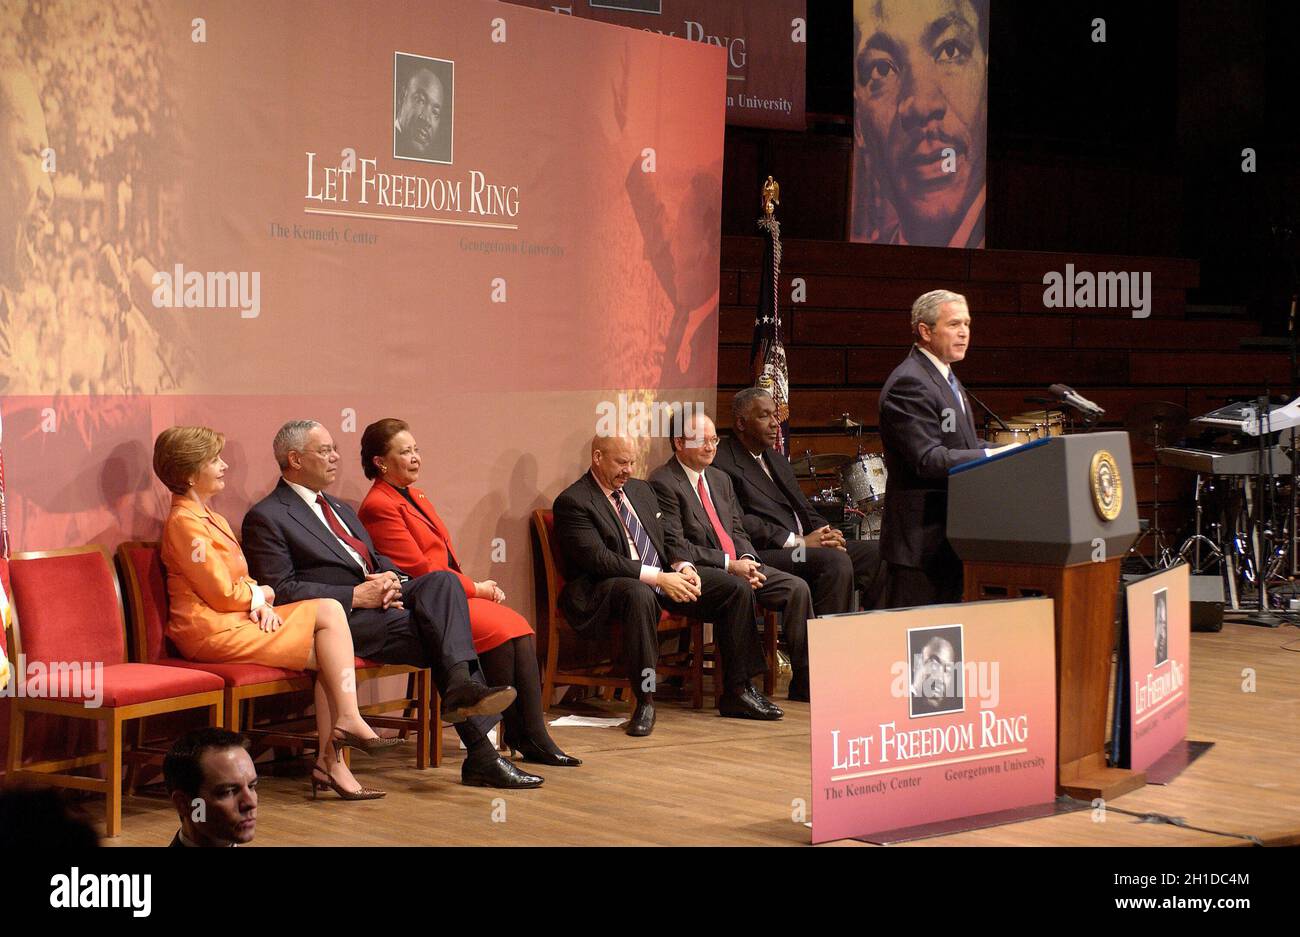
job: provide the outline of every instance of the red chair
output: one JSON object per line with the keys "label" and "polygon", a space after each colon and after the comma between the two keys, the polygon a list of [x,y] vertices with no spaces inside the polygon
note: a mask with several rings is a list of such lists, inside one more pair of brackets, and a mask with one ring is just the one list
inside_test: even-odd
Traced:
{"label": "red chair", "polygon": [[[556,684],[630,689],[630,681],[614,673],[614,652],[598,660],[561,666],[561,656],[573,654],[579,642],[589,647],[597,643],[580,639],[565,619],[558,602],[565,578],[554,543],[554,515],[550,509],[536,509],[531,517],[534,543],[542,568],[537,584],[545,583],[545,592],[538,595],[539,629],[545,628],[545,663],[543,669],[543,701],[548,710],[552,704],[553,691]],[[671,614],[665,611],[661,615],[658,630],[660,634],[689,632],[688,661],[684,664],[666,663],[662,657],[656,671],[661,674],[686,678],[691,696],[692,708],[699,709],[703,706],[704,649],[703,624],[700,620]],[[619,628],[616,622],[611,631],[610,648],[621,648]]]}
{"label": "red chair", "polygon": [[[51,677],[40,696],[16,695],[12,702],[7,774],[8,781],[31,780],[56,786],[106,793],[106,836],[115,837],[120,832],[123,763],[156,758],[156,754],[123,750],[123,726],[128,720],[198,708],[207,708],[209,726],[221,725],[223,709],[223,682],[216,674],[127,661],[121,595],[108,552],[100,545],[14,554],[10,566],[15,612],[12,648],[14,658],[23,653],[29,669],[39,661]],[[23,763],[25,717],[30,711],[107,723],[108,750],[71,758]],[[93,706],[95,666],[102,663],[101,705]],[[70,772],[105,764],[106,778],[88,777]]]}
{"label": "red chair", "polygon": [[[118,559],[129,597],[135,659],[149,663],[208,672],[219,676],[224,682],[226,728],[269,743],[281,742],[298,746],[315,741],[315,732],[293,732],[286,728],[257,728],[254,707],[256,699],[312,689],[314,677],[308,672],[254,664],[186,661],[175,649],[164,633],[169,610],[165,574],[158,541],[127,541],[118,546]],[[360,707],[372,726],[395,728],[416,734],[416,762],[420,769],[441,764],[440,702],[432,686],[430,669],[373,662],[357,657],[355,663],[357,683],[397,675],[409,675],[407,696]],[[431,726],[436,730],[431,759],[429,745]],[[398,709],[405,710],[401,716],[384,715]],[[243,720],[243,707],[248,706],[248,719]]]}

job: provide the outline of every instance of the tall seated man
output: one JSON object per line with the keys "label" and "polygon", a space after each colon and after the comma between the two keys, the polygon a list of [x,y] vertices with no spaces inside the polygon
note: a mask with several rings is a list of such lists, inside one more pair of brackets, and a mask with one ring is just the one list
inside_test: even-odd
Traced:
{"label": "tall seated man", "polygon": [[783,612],[783,622],[793,673],[787,694],[790,700],[807,702],[809,698],[807,643],[807,622],[813,610],[810,588],[802,579],[776,569],[764,568],[744,529],[742,512],[729,476],[712,466],[719,442],[713,421],[704,413],[695,413],[679,421],[674,414],[671,443],[675,454],[648,477],[658,496],[664,530],[669,541],[680,541],[688,558],[698,568],[720,569],[748,583],[761,606]]}
{"label": "tall seated man", "polygon": [[666,537],[656,491],[646,482],[631,477],[636,461],[634,444],[626,438],[598,436],[592,440],[590,470],[559,495],[554,504],[555,531],[568,580],[558,600],[567,620],[579,634],[602,635],[615,620],[622,625],[623,660],[637,705],[626,732],[632,736],[649,736],[655,724],[654,691],[659,648],[657,627],[662,609],[713,622],[727,686],[718,707],[723,716],[768,720],[780,719],[784,713],[751,685],[752,676],[763,671],[764,665],[755,626],[752,591],[747,581],[714,568],[696,568],[680,541]]}
{"label": "tall seated man", "polygon": [[467,785],[527,789],[541,785],[543,778],[522,772],[497,754],[486,734],[496,720],[487,718],[509,706],[517,694],[512,687],[485,687],[473,647],[465,590],[451,572],[437,572],[407,579],[388,558],[375,551],[370,537],[351,507],[323,492],[336,478],[339,455],[329,432],[316,421],[290,421],[277,434],[272,445],[282,476],[274,490],[250,509],[242,524],[243,549],[253,577],[274,589],[278,601],[289,602],[327,597],[339,601],[347,614],[357,656],[380,662],[430,668],[442,698],[442,720],[454,724],[467,749],[461,780]]}
{"label": "tall seated man", "polygon": [[814,610],[818,616],[852,611],[855,584],[863,590],[864,608],[876,608],[883,580],[879,546],[873,541],[849,540],[814,509],[800,488],[789,459],[775,449],[781,423],[771,394],[760,387],[742,389],[733,399],[734,436],[721,440],[713,465],[730,476],[743,509],[745,529],[763,564],[803,578],[811,588]]}

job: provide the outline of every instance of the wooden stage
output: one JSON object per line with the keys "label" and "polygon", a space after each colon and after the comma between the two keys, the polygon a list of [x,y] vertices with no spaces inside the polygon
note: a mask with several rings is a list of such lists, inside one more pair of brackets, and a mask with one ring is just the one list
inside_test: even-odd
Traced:
{"label": "wooden stage", "polygon": [[[776,724],[725,719],[675,703],[661,705],[657,728],[649,739],[633,740],[617,729],[558,728],[552,731],[563,748],[587,761],[580,769],[542,769],[547,783],[539,790],[510,793],[459,785],[459,754],[454,733],[446,731],[448,757],[441,768],[422,772],[408,766],[410,756],[355,757],[353,763],[362,782],[389,790],[385,800],[344,804],[331,793],[313,803],[306,776],[261,778],[256,845],[807,845],[811,830],[792,818],[795,801],[810,798],[808,705],[788,703],[777,695],[788,716]],[[1111,803],[1117,809],[1182,817],[1189,826],[1257,837],[1269,844],[1300,844],[1300,653],[1300,631],[1290,626],[1275,630],[1228,623],[1221,634],[1192,634],[1190,739],[1217,743],[1168,787],[1149,785]],[[1083,846],[1246,845],[1245,840],[1159,823],[1148,823],[1111,811],[1102,824],[1085,811],[922,841],[913,845],[1079,845]],[[123,802],[123,834],[105,845],[165,846],[177,827],[175,813],[161,794],[147,791]],[[1245,668],[1254,670],[1256,692],[1242,692]],[[612,714],[626,714],[626,706],[603,704]],[[89,802],[93,816],[102,816],[100,803]]]}

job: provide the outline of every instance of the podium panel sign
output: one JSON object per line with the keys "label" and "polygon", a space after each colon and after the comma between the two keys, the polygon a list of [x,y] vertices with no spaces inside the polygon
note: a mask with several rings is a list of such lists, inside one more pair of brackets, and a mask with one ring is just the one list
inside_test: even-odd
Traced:
{"label": "podium panel sign", "polygon": [[1185,738],[1188,728],[1190,660],[1190,594],[1189,568],[1184,563],[1126,586],[1126,625],[1127,667],[1120,666],[1121,678],[1126,677],[1117,711],[1123,715],[1116,734],[1128,743],[1127,758],[1121,748],[1119,762],[1136,771],[1143,771]]}
{"label": "podium panel sign", "polygon": [[809,624],[812,755],[812,818],[814,843],[1044,803],[1054,800],[1056,777],[1055,675],[1053,605],[1051,599],[1037,598],[913,608],[816,619]]}

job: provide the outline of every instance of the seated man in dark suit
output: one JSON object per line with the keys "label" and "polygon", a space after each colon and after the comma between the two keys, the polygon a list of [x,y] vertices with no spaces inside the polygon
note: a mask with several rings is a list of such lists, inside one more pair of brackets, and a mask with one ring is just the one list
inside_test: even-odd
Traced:
{"label": "seated man in dark suit", "polygon": [[251,575],[274,590],[278,601],[287,603],[316,598],[336,598],[347,614],[357,656],[385,663],[430,667],[442,698],[442,720],[453,723],[467,747],[461,782],[473,786],[524,788],[540,786],[542,778],[522,772],[497,754],[486,734],[496,720],[488,718],[512,703],[516,694],[514,688],[484,686],[473,647],[465,590],[451,572],[435,572],[407,579],[388,558],[375,552],[369,535],[350,506],[322,492],[336,477],[339,454],[327,429],[313,421],[291,421],[279,430],[272,445],[283,476],[272,493],[251,508],[242,524],[243,547]]}
{"label": "seated man in dark suit", "polygon": [[697,568],[718,568],[749,583],[762,607],[783,611],[783,622],[793,673],[787,694],[792,701],[809,701],[807,642],[807,622],[813,610],[809,586],[797,576],[763,567],[744,529],[742,512],[729,477],[712,466],[719,441],[711,418],[700,412],[680,421],[674,413],[671,443],[675,454],[663,465],[653,471],[648,479],[658,495],[667,540],[681,541],[687,556]]}
{"label": "seated man in dark suit", "polygon": [[733,398],[734,436],[721,440],[713,465],[730,476],[743,509],[745,528],[763,564],[803,578],[810,587],[817,616],[852,611],[855,582],[864,591],[864,608],[875,608],[881,586],[879,546],[873,541],[849,540],[821,516],[802,493],[789,460],[774,448],[780,425],[773,399],[765,389],[753,387],[742,390]]}
{"label": "seated man in dark suit", "polygon": [[221,728],[207,727],[188,732],[175,742],[164,758],[163,769],[166,791],[179,817],[180,828],[169,844],[173,847],[228,847],[248,844],[254,837],[258,801],[256,769],[247,750],[247,739]]}
{"label": "seated man in dark suit", "polygon": [[661,524],[658,498],[649,483],[630,477],[637,457],[630,439],[598,436],[592,441],[590,470],[557,497],[554,507],[556,537],[568,580],[558,600],[567,620],[579,634],[601,635],[613,620],[622,624],[624,665],[638,703],[626,733],[633,736],[648,736],[654,727],[655,670],[659,651],[657,627],[662,609],[713,622],[727,685],[719,705],[721,715],[766,720],[780,719],[784,713],[751,686],[750,678],[764,667],[755,629],[752,593],[748,582],[713,568],[695,568],[680,543],[668,540]]}

